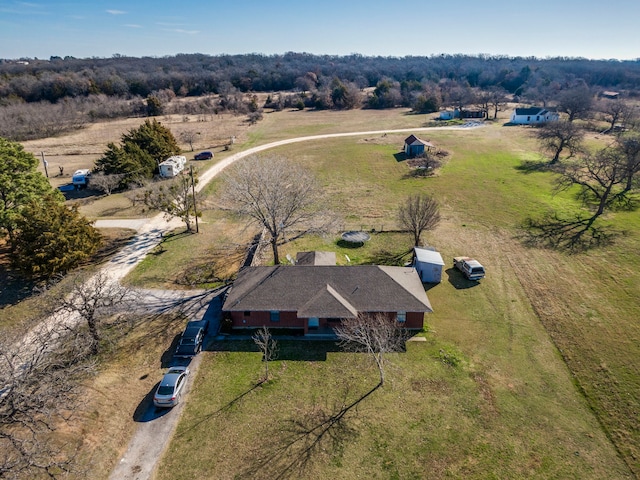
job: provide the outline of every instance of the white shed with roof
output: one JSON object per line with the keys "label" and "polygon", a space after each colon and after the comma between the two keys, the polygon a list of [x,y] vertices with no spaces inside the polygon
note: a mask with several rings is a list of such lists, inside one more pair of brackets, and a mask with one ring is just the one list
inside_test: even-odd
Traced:
{"label": "white shed with roof", "polygon": [[423,283],[437,283],[441,282],[442,274],[442,270],[445,264],[440,253],[429,248],[414,247],[415,256],[414,257],[414,267],[417,271],[420,278]]}

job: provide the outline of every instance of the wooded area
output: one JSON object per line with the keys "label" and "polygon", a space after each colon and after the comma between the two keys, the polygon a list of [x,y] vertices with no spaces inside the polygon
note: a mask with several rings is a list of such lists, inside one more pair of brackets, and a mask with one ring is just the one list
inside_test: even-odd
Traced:
{"label": "wooded area", "polygon": [[[546,59],[498,56],[445,55],[426,57],[367,57],[360,55],[336,56],[289,52],[282,55],[222,55],[184,54],[159,58],[119,57],[82,59],[53,57],[49,60],[23,59],[18,61],[0,60],[0,136],[18,141],[58,134],[99,119],[133,116],[155,116],[167,113],[208,115],[228,111],[248,115],[251,123],[259,120],[261,108],[335,109],[411,107],[417,113],[435,112],[442,107],[464,108],[473,105],[496,114],[505,95],[517,102],[545,106],[562,102],[570,91],[587,91],[593,95],[612,89],[628,98],[636,97],[640,88],[640,61],[594,60],[575,58],[552,58]],[[179,104],[171,100],[182,97],[199,97],[199,101]],[[254,93],[271,93],[266,102],[258,101]]]}

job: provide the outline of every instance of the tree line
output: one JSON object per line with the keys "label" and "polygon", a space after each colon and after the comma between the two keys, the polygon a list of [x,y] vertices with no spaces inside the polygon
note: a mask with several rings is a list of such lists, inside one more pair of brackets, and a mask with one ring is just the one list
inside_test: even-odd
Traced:
{"label": "tree line", "polygon": [[0,99],[6,102],[12,99],[28,102],[48,101],[55,102],[65,98],[85,97],[96,94],[119,97],[146,97],[153,92],[168,89],[178,96],[197,96],[222,93],[226,83],[244,93],[301,90],[307,90],[323,78],[337,78],[360,88],[374,87],[383,79],[402,82],[438,83],[442,78],[481,88],[500,86],[509,92],[522,94],[529,90],[544,88],[556,82],[561,85],[579,77],[592,87],[634,90],[640,86],[640,61],[594,60],[561,57],[542,59],[531,57],[452,55],[390,57],[353,55],[339,56],[289,52],[281,55],[262,55],[258,54],[228,55],[181,54],[176,56],[135,58],[116,55],[111,58],[94,58],[84,59],[52,57],[48,60],[28,59],[18,62],[3,60],[0,64]]}
{"label": "tree line", "polygon": [[[365,57],[360,55],[336,56],[287,53],[283,55],[231,55],[211,56],[196,54],[157,58],[138,58],[117,56],[107,59],[52,58],[48,60],[29,59],[21,62],[0,61],[0,136],[17,141],[53,136],[82,127],[92,121],[124,117],[175,114],[208,116],[223,112],[246,115],[249,122],[254,123],[262,118],[263,107],[278,110],[289,108],[335,109],[408,107],[417,113],[435,112],[444,107],[460,109],[476,108],[495,118],[507,99],[530,104],[555,105],[575,89],[587,89],[592,96],[605,89],[621,90],[626,97],[636,96],[640,86],[640,65],[638,61],[591,60],[568,58],[545,59],[514,57],[449,55],[426,57]],[[269,92],[267,102],[258,101],[258,92]],[[192,102],[173,102],[180,97],[194,97]]]}

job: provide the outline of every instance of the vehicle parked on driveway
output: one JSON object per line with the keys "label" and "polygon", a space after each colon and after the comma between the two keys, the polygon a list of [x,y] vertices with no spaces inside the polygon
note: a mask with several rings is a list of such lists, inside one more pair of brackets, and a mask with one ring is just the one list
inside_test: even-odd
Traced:
{"label": "vehicle parked on driveway", "polygon": [[188,322],[186,328],[187,329],[194,327],[201,327],[203,330],[203,337],[207,335],[209,327],[209,320],[207,319],[197,321],[193,320]]}
{"label": "vehicle parked on driveway", "polygon": [[193,357],[201,350],[204,337],[204,327],[197,325],[188,325],[182,335],[174,356],[179,357]]}
{"label": "vehicle parked on driveway", "polygon": [[178,404],[190,370],[185,366],[176,366],[170,368],[164,376],[155,392],[153,401],[155,406],[161,408],[172,407]]}
{"label": "vehicle parked on driveway", "polygon": [[213,158],[214,154],[210,151],[204,151],[194,155],[194,159],[197,160],[207,160]]}

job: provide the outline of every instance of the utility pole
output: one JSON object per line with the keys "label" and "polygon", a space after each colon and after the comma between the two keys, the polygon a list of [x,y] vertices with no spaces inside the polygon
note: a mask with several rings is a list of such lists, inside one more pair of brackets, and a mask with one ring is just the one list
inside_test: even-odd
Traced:
{"label": "utility pole", "polygon": [[192,187],[192,193],[194,208],[194,213],[196,225],[196,233],[199,233],[199,229],[197,211],[196,203],[195,186],[193,171],[193,165],[190,165],[190,172]]}
{"label": "utility pole", "polygon": [[45,171],[46,177],[49,178],[48,171],[48,163],[46,159],[45,158],[44,152],[42,150],[41,154],[44,167]]}

